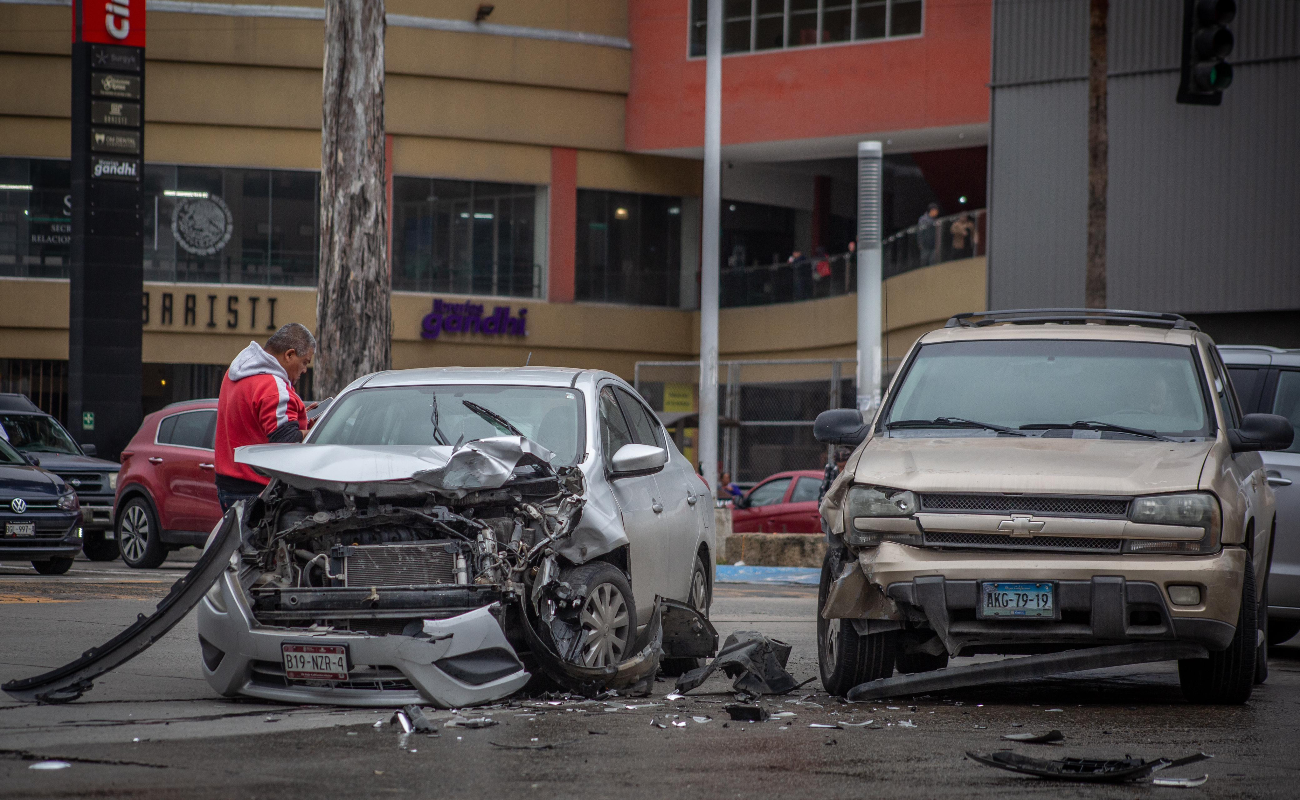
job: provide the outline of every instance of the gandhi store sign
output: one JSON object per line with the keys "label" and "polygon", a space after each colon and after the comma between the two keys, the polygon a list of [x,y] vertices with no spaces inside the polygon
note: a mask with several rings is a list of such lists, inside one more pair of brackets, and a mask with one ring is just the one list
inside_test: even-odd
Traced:
{"label": "gandhi store sign", "polygon": [[492,336],[527,336],[526,321],[527,309],[520,309],[515,317],[511,315],[511,306],[495,306],[490,315],[485,316],[485,305],[471,303],[451,303],[434,299],[431,313],[423,317],[421,336],[426,339],[436,340],[440,333],[474,333]]}

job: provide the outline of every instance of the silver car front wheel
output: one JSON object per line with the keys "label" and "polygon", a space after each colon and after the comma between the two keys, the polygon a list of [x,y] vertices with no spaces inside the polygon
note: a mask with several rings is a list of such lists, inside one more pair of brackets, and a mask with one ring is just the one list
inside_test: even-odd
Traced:
{"label": "silver car front wheel", "polygon": [[617,586],[611,583],[600,583],[591,590],[582,608],[581,623],[583,633],[582,662],[584,666],[593,667],[616,666],[624,659],[632,635],[631,620],[628,610],[629,602]]}

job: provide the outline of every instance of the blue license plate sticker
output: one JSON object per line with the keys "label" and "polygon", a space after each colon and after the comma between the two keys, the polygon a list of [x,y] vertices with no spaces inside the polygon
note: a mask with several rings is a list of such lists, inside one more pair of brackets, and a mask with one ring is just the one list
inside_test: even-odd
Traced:
{"label": "blue license plate sticker", "polygon": [[1053,583],[1014,583],[986,582],[982,584],[981,616],[985,618],[1038,618],[1055,619],[1056,611]]}

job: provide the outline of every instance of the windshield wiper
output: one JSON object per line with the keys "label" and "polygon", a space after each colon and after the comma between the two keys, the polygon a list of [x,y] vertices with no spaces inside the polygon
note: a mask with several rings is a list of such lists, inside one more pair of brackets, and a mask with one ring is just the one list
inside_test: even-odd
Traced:
{"label": "windshield wiper", "polygon": [[489,423],[514,435],[524,437],[525,435],[516,427],[502,416],[472,401],[462,400],[462,404],[471,411],[488,421]]}
{"label": "windshield wiper", "polygon": [[437,397],[437,393],[431,393],[432,406],[431,421],[433,428],[433,438],[436,443],[445,446],[450,444],[440,429],[440,418]]}
{"label": "windshield wiper", "polygon": [[938,417],[930,420],[913,419],[892,421],[885,424],[885,429],[906,428],[948,427],[957,428],[981,428],[1011,435],[1026,436],[1022,431],[999,425],[953,417]]}
{"label": "windshield wiper", "polygon": [[1094,420],[1081,420],[1070,423],[1037,423],[1020,426],[1022,430],[1038,430],[1067,429],[1118,432],[1163,441],[1175,441],[1170,438],[1149,430],[1140,429]]}

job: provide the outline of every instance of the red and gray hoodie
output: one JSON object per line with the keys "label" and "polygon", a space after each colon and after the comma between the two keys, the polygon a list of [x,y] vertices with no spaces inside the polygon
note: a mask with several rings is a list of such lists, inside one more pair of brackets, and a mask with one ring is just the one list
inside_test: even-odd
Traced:
{"label": "red and gray hoodie", "polygon": [[218,487],[233,492],[257,492],[268,483],[268,479],[258,474],[248,466],[234,462],[234,448],[256,444],[301,442],[308,422],[304,403],[296,393],[280,363],[256,342],[251,342],[232,362],[223,380],[219,396],[215,436],[216,480]]}

